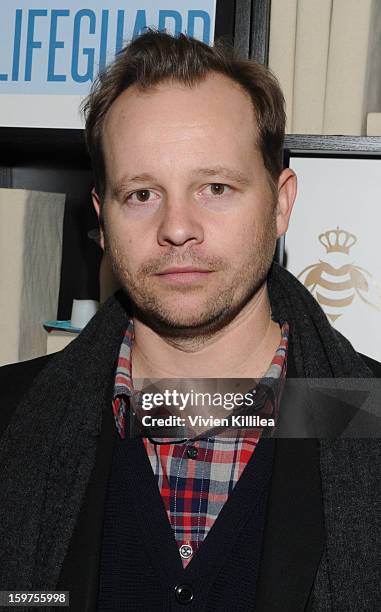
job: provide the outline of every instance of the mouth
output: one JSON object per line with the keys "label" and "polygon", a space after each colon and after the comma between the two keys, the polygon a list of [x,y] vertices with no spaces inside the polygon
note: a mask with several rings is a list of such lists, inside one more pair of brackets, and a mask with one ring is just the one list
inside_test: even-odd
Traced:
{"label": "mouth", "polygon": [[213,271],[194,267],[186,266],[188,267],[174,267],[166,269],[161,272],[156,274],[159,279],[165,282],[186,284],[198,282],[205,280]]}

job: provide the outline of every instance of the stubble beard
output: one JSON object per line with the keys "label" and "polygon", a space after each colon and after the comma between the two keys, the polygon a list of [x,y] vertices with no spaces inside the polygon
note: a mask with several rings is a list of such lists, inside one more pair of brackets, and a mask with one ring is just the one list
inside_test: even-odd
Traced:
{"label": "stubble beard", "polygon": [[[275,212],[272,212],[253,238],[252,248],[248,254],[246,261],[239,270],[232,271],[227,260],[217,257],[201,258],[190,248],[179,257],[176,247],[171,248],[163,258],[150,261],[143,265],[132,275],[128,265],[128,259],[110,238],[105,227],[105,250],[109,256],[114,273],[131,302],[132,308],[132,315],[150,327],[163,337],[186,340],[192,339],[202,341],[213,335],[233,320],[242,309],[255,295],[266,279],[274,254],[276,243],[276,229]],[[205,269],[218,271],[222,281],[211,294],[207,292],[204,302],[200,300],[196,311],[188,311],[185,307],[188,293],[201,291],[200,286],[185,286],[168,287],[166,298],[162,297],[162,293],[154,290],[157,279],[153,281],[151,277],[169,266],[194,265]]]}

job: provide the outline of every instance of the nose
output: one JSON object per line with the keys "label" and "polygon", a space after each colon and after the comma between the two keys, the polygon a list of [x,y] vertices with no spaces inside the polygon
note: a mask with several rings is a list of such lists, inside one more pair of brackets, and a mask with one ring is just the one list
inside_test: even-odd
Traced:
{"label": "nose", "polygon": [[199,213],[196,209],[195,203],[189,198],[177,195],[178,196],[167,197],[165,205],[162,210],[162,217],[159,224],[158,231],[158,241],[160,245],[181,246],[186,244],[188,246],[192,243],[198,244],[204,240],[204,232]]}

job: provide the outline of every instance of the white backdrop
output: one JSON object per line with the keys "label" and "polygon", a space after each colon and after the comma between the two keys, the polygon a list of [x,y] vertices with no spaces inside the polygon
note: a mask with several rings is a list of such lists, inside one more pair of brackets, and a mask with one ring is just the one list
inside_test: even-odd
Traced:
{"label": "white backdrop", "polygon": [[304,283],[319,302],[334,326],[348,338],[357,350],[381,361],[381,159],[363,159],[301,158],[290,158],[290,167],[298,174],[299,190],[285,242],[287,258],[287,268]]}

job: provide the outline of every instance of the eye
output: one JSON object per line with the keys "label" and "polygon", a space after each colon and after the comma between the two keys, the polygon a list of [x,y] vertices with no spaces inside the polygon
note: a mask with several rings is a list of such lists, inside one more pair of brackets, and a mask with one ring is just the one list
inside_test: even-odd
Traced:
{"label": "eye", "polygon": [[157,199],[158,195],[148,189],[142,189],[134,192],[128,195],[127,200],[129,202],[137,203],[135,202],[143,203]]}
{"label": "eye", "polygon": [[226,192],[230,190],[230,188],[228,185],[219,183],[213,183],[209,185],[208,185],[206,189],[210,191],[211,195],[216,196],[221,196],[225,194]]}

